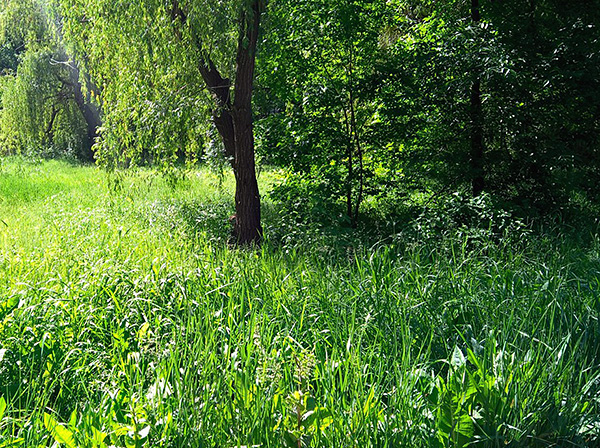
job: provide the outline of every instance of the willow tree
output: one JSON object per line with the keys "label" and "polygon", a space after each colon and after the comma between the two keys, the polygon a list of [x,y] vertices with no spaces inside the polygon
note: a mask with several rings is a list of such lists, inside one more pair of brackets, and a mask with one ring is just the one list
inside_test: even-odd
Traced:
{"label": "willow tree", "polygon": [[187,0],[150,0],[142,2],[116,2],[112,0],[55,0],[59,13],[64,19],[64,34],[76,51],[87,54],[86,69],[99,84],[105,109],[105,125],[98,155],[101,161],[108,162],[125,158],[129,162],[147,154],[167,165],[183,151],[197,150],[201,145],[203,121],[208,110],[222,143],[223,152],[230,161],[236,180],[234,232],[237,242],[243,244],[259,242],[262,236],[260,217],[260,199],[255,170],[252,100],[255,61],[261,16],[265,9],[265,0],[209,0],[202,2]]}
{"label": "willow tree", "polygon": [[35,153],[45,152],[49,155],[71,154],[87,161],[93,160],[92,146],[101,122],[98,108],[93,103],[79,74],[76,61],[66,55],[59,29],[49,13],[46,0],[0,0],[0,76],[2,80],[2,103],[0,109],[0,129],[1,151],[5,153],[25,151]]}

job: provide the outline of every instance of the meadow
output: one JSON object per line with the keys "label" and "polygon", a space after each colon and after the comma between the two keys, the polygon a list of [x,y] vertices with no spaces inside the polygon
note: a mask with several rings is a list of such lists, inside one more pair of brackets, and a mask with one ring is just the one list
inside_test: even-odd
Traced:
{"label": "meadow", "polygon": [[[464,447],[597,446],[600,436],[600,241],[597,222],[571,228],[559,225],[532,227],[477,202],[459,210],[486,216],[488,225],[473,228],[460,223],[452,211],[430,207],[409,221],[378,226],[367,220],[358,231],[298,220],[265,195],[264,219],[265,242],[259,250],[230,248],[228,218],[233,212],[232,181],[198,168],[175,183],[148,169],[111,177],[95,167],[72,165],[66,162],[6,158],[0,166],[0,447]],[[265,192],[281,173],[266,171],[259,178]]]}

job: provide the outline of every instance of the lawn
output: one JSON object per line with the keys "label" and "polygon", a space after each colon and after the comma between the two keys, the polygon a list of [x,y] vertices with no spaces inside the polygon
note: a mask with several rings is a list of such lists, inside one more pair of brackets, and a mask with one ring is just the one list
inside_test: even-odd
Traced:
{"label": "lawn", "polygon": [[[111,177],[97,168],[72,165],[61,161],[36,161],[4,158],[0,173],[0,447],[268,447],[595,446],[600,436],[600,240],[597,226],[587,225],[574,232],[556,225],[536,228],[515,224],[516,218],[497,213],[488,227],[439,229],[440,210],[432,209],[388,232],[372,233],[373,221],[365,221],[359,231],[295,221],[265,194],[264,221],[266,243],[259,249],[234,249],[228,245],[228,218],[233,212],[232,181],[203,170],[191,170],[176,182],[147,169]],[[280,174],[270,171],[261,173],[260,182],[265,193]]]}

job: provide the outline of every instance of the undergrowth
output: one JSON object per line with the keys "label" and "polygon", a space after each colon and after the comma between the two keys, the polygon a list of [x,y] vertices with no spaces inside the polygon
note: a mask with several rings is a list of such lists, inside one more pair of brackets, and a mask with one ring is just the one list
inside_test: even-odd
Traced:
{"label": "undergrowth", "polygon": [[537,231],[489,205],[454,199],[394,228],[384,236],[373,235],[366,223],[360,231],[290,219],[277,203],[265,204],[265,243],[260,250],[234,250],[228,246],[227,218],[231,212],[231,184],[202,171],[192,171],[173,188],[147,170],[120,178],[120,192],[111,192],[103,172],[56,162],[33,163],[11,159],[3,161],[0,188],[0,447],[337,447],[594,446],[600,434],[600,325],[600,242],[596,228],[578,229],[588,237],[574,240],[560,229]]}

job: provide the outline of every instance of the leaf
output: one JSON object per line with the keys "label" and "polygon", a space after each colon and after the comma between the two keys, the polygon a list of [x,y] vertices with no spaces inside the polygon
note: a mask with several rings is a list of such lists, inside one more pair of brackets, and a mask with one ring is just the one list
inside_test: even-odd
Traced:
{"label": "leaf", "polygon": [[1,422],[5,412],[7,405],[5,399],[2,397],[0,397],[0,422]]}
{"label": "leaf", "polygon": [[455,443],[455,447],[465,447],[468,443],[472,441],[474,434],[474,426],[472,418],[467,413],[463,413],[455,420],[454,425],[452,438]]}
{"label": "leaf", "polygon": [[149,327],[150,329],[150,324],[147,322],[145,322],[141,327],[138,332],[138,339],[141,341],[145,339],[148,333]]}
{"label": "leaf", "polygon": [[290,431],[286,431],[284,434],[284,441],[286,445],[287,446],[291,448],[296,448],[298,445],[298,437]]}
{"label": "leaf", "polygon": [[439,433],[449,437],[452,431],[453,425],[453,414],[451,406],[447,402],[438,408],[437,417],[437,425]]}
{"label": "leaf", "polygon": [[315,423],[317,423],[320,431],[323,431],[329,426],[333,423],[333,418],[331,412],[327,409],[323,407],[320,407],[315,410]]}
{"label": "leaf", "polygon": [[23,447],[24,445],[23,446],[24,439],[22,438],[8,438],[10,439],[3,441],[5,442],[0,443],[0,448]]}
{"label": "leaf", "polygon": [[363,413],[365,416],[369,415],[373,405],[374,391],[375,393],[375,391],[373,386],[370,391],[366,401],[363,407]]}
{"label": "leaf", "polygon": [[130,428],[126,425],[118,423],[114,423],[110,426],[112,426],[113,433],[118,437],[124,436],[124,435],[128,434]]}
{"label": "leaf", "polygon": [[141,439],[145,439],[148,435],[150,431],[150,426],[147,426],[139,431],[138,430],[138,435]]}
{"label": "leaf", "polygon": [[93,441],[95,445],[101,446],[107,436],[107,434],[103,432],[92,426]]}
{"label": "leaf", "polygon": [[77,415],[76,410],[74,410],[71,415],[69,421],[68,426],[71,428],[76,428],[77,422]]}
{"label": "leaf", "polygon": [[57,443],[66,445],[67,448],[76,448],[75,442],[73,438],[73,433],[63,426],[58,423],[52,416],[47,413],[44,413],[44,425],[50,433]]}
{"label": "leaf", "polygon": [[464,355],[461,350],[457,347],[456,346],[453,352],[450,364],[455,368],[459,368],[464,366],[466,364],[466,360]]}
{"label": "leaf", "polygon": [[328,416],[326,417],[321,419],[320,422],[319,428],[321,431],[325,431],[333,422],[333,418],[332,416]]}

